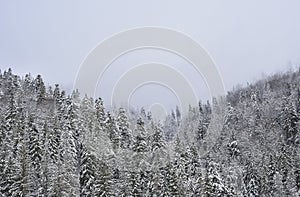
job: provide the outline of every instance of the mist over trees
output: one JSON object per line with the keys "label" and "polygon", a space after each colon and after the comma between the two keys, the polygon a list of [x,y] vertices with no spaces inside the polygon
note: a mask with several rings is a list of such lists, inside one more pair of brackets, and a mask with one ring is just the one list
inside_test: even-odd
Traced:
{"label": "mist over trees", "polygon": [[86,96],[81,97],[77,90],[68,96],[58,85],[46,87],[41,75],[33,77],[29,74],[23,77],[14,75],[11,69],[0,73],[0,192],[1,196],[204,196],[300,196],[300,139],[299,135],[300,113],[300,72],[289,72],[271,76],[244,87],[228,92],[226,98],[215,99],[211,102],[199,102],[199,106],[190,106],[188,115],[183,116],[178,108],[173,111],[163,120],[156,122],[151,118],[151,113],[142,108],[138,111],[120,108],[112,111],[105,109],[102,98],[93,99]]}

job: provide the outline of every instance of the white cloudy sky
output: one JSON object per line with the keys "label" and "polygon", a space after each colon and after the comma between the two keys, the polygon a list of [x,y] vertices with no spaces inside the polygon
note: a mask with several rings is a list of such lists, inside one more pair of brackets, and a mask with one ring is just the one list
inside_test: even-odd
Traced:
{"label": "white cloudy sky", "polygon": [[264,73],[270,73],[289,69],[290,65],[299,66],[300,62],[300,1],[294,0],[249,0],[245,1],[233,0],[224,1],[220,0],[208,0],[180,1],[170,0],[160,1],[156,0],[148,1],[133,0],[127,1],[84,1],[64,0],[40,1],[36,0],[20,1],[0,1],[0,66],[2,70],[12,67],[15,72],[22,75],[30,71],[34,75],[41,73],[49,84],[59,83],[69,89],[72,85],[80,65],[89,52],[103,40],[115,33],[136,27],[145,26],[161,26],[184,32],[206,48],[216,63],[222,76],[227,89],[231,89],[234,85],[257,79]]}

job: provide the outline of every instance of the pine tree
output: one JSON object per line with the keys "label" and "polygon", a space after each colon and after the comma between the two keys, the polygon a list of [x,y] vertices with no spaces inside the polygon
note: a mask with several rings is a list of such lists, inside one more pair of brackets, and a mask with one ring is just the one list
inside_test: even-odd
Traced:
{"label": "pine tree", "polygon": [[36,79],[34,81],[34,85],[37,96],[37,104],[38,104],[42,103],[45,99],[46,89],[42,78],[41,75],[37,75]]}
{"label": "pine tree", "polygon": [[4,124],[2,129],[3,131],[3,135],[6,142],[6,144],[11,151],[13,151],[13,147],[12,146],[14,142],[14,136],[16,127],[17,117],[17,107],[15,99],[15,94],[14,96],[13,90],[11,86],[10,85],[8,90],[9,96],[8,105],[4,113]]}
{"label": "pine tree", "polygon": [[293,164],[294,168],[294,174],[295,190],[298,195],[300,195],[300,160],[299,151],[295,150],[294,151],[293,155],[294,161],[293,159],[294,165]]}
{"label": "pine tree", "polygon": [[32,176],[34,180],[34,189],[36,193],[35,195],[38,195],[39,191],[42,189],[41,184],[41,178],[42,171],[41,166],[43,152],[42,154],[42,146],[41,137],[42,137],[34,121],[34,118],[31,114],[28,119],[28,131],[27,131],[29,134],[29,152],[30,158],[32,165],[33,170],[32,173],[33,173]]}
{"label": "pine tree", "polygon": [[6,88],[6,92],[8,97],[8,104],[4,111],[4,118],[2,127],[3,135],[3,140],[1,144],[1,179],[0,184],[1,188],[1,193],[8,196],[12,195],[13,190],[16,190],[15,185],[15,174],[16,170],[15,166],[16,166],[15,158],[17,157],[18,149],[18,143],[20,139],[17,123],[18,123],[18,112],[17,105],[15,99],[15,95],[14,88],[11,81],[12,77],[11,70],[9,70],[8,73],[4,72],[4,77],[10,82]]}
{"label": "pine tree", "polygon": [[52,124],[53,126],[49,131],[48,139],[49,138],[48,148],[50,156],[51,160],[52,158],[53,163],[55,163],[60,159],[63,157],[59,154],[60,150],[59,150],[61,146],[61,132],[62,132],[59,126],[59,121],[57,116],[56,115],[53,119]]}
{"label": "pine tree", "polygon": [[[88,132],[92,132],[94,128],[95,119],[93,107],[94,105],[93,100],[92,98],[88,98],[87,95],[85,95],[81,102],[81,104],[80,101],[76,101],[74,102],[79,104],[80,102],[80,110],[79,108],[80,116],[81,120],[82,118],[83,125],[82,125],[85,131]],[[75,92],[74,94],[79,94]],[[72,100],[74,101],[74,97]],[[76,100],[80,98],[75,99]]]}
{"label": "pine tree", "polygon": [[218,164],[212,161],[210,161],[207,166],[206,171],[205,190],[205,195],[208,196],[230,196],[230,194],[227,187],[225,186],[221,177],[218,171],[217,166]]}
{"label": "pine tree", "polygon": [[176,174],[176,170],[173,165],[169,162],[163,167],[161,167],[157,170],[159,171],[151,172],[153,176],[151,181],[149,193],[154,196],[180,196],[178,182],[178,178]]}
{"label": "pine tree", "polygon": [[191,190],[193,194],[195,194],[199,192],[199,190],[202,190],[202,184],[200,180],[202,180],[202,176],[200,158],[198,152],[195,146],[196,145],[191,145],[189,152],[190,163],[190,167],[189,172],[190,178]]}
{"label": "pine tree", "polygon": [[176,174],[178,178],[179,176],[178,185],[178,189],[180,196],[184,196],[186,195],[185,186],[185,182],[187,175],[185,169],[185,165],[186,161],[184,151],[183,145],[179,137],[177,136],[175,141],[174,148],[174,154],[173,165],[176,170]]}
{"label": "pine tree", "polygon": [[96,119],[99,123],[101,128],[104,128],[106,120],[106,115],[104,106],[103,101],[101,98],[97,98],[99,99],[96,99],[95,103],[96,115]]}
{"label": "pine tree", "polygon": [[29,164],[30,166],[30,162],[28,159],[26,151],[26,145],[22,143],[20,143],[18,147],[18,151],[15,160],[13,174],[12,178],[13,182],[10,188],[9,192],[9,196],[23,196],[36,195],[35,186],[30,184],[32,184],[32,180],[30,176],[30,169]]}
{"label": "pine tree", "polygon": [[120,146],[120,134],[115,120],[113,116],[109,113],[107,115],[108,119],[107,117],[106,127],[109,138],[111,140],[113,147],[114,150],[118,150],[118,149]]}
{"label": "pine tree", "polygon": [[266,170],[266,181],[265,188],[266,186],[264,193],[269,195],[272,196],[276,194],[276,187],[275,183],[276,175],[276,168],[273,156],[271,155],[269,156],[269,160]]}
{"label": "pine tree", "polygon": [[142,119],[140,117],[137,121],[137,125],[135,131],[136,134],[135,139],[133,143],[133,147],[132,148],[134,152],[141,153],[146,152],[148,150],[148,146],[146,138],[146,132],[144,127],[144,123]]}
{"label": "pine tree", "polygon": [[25,77],[23,85],[23,89],[27,94],[33,92],[34,90],[33,84],[33,80],[31,74],[26,74]]}
{"label": "pine tree", "polygon": [[104,160],[102,161],[101,161],[99,165],[100,165],[99,174],[98,185],[98,189],[96,189],[96,196],[100,196],[107,197],[113,196],[113,184],[112,171],[111,169]]}
{"label": "pine tree", "polygon": [[199,102],[199,116],[198,129],[196,131],[196,142],[199,143],[203,140],[206,134],[207,128],[205,122],[205,120],[203,108],[201,102]]}
{"label": "pine tree", "polygon": [[300,116],[300,88],[297,88],[296,101],[296,111],[298,116]]}
{"label": "pine tree", "polygon": [[151,137],[151,143],[150,141],[151,147],[151,151],[153,152],[157,150],[162,148],[166,148],[166,143],[163,136],[163,133],[160,123],[157,125],[153,125],[154,132],[152,136]]}
{"label": "pine tree", "polygon": [[247,196],[251,197],[260,196],[261,194],[261,182],[260,178],[254,168],[253,164],[251,163],[249,163],[246,168],[245,174],[243,178],[244,188],[244,195]]}
{"label": "pine tree", "polygon": [[239,148],[237,140],[234,134],[232,134],[230,141],[231,142],[227,145],[230,158],[230,160],[236,158],[238,155],[239,157],[240,152],[240,148]]}
{"label": "pine tree", "polygon": [[168,186],[168,190],[169,196],[175,196],[173,197],[180,196],[178,182],[178,178],[176,174],[176,171],[173,166],[169,163],[166,167],[168,170],[166,180],[167,178]]}
{"label": "pine tree", "polygon": [[140,111],[140,116],[144,122],[145,121],[147,120],[146,110],[142,107]]}
{"label": "pine tree", "polygon": [[235,123],[237,119],[236,114],[234,108],[230,105],[232,104],[228,103],[226,111],[224,124],[226,126],[229,128],[232,128],[233,127],[233,123]]}
{"label": "pine tree", "polygon": [[49,131],[48,124],[45,122],[44,121],[42,133],[43,131],[42,138],[42,145],[43,153],[41,163],[41,190],[39,191],[39,195],[42,196],[49,196],[51,195],[51,191],[54,186],[54,182],[52,182],[52,176],[51,160],[49,152]]}
{"label": "pine tree", "polygon": [[1,194],[3,194],[5,196],[12,196],[13,188],[15,186],[14,183],[15,182],[14,175],[16,170],[15,168],[15,164],[13,161],[15,158],[12,157],[12,155],[8,155],[3,162],[3,168],[1,174],[1,183],[0,181],[1,189]]}
{"label": "pine tree", "polygon": [[210,116],[212,114],[212,110],[211,105],[208,99],[207,102],[205,106],[205,112],[206,116]]}
{"label": "pine tree", "polygon": [[80,135],[81,135],[80,123],[78,117],[78,113],[77,111],[78,107],[72,102],[70,98],[67,98],[64,108],[65,113],[63,119],[63,132],[62,136],[63,150],[63,158],[65,169],[62,169],[64,178],[62,178],[68,181],[64,183],[67,190],[72,195],[78,195],[79,191],[79,165],[80,165],[78,160],[79,154]]}
{"label": "pine tree", "polygon": [[[81,101],[80,97],[80,93],[78,89],[74,90],[73,89],[71,96],[73,102],[78,105],[78,103],[79,105]],[[82,102],[84,103],[86,100],[86,99],[89,100],[90,103],[92,100],[93,99],[87,99],[87,95],[86,94]],[[91,104],[92,106],[94,105],[92,104]]]}
{"label": "pine tree", "polygon": [[281,115],[280,113],[281,119],[281,123],[283,130],[283,137],[285,142],[289,145],[295,145],[296,140],[298,132],[298,123],[299,119],[297,115],[296,111],[289,98],[288,97],[284,97],[281,109]]}
{"label": "pine tree", "polygon": [[198,178],[196,180],[194,188],[194,195],[197,196],[203,196],[205,192],[204,187],[204,182],[205,184],[204,180],[205,181],[202,176],[198,176]]}
{"label": "pine tree", "polygon": [[19,106],[18,115],[16,124],[15,136],[14,134],[15,142],[15,148],[13,153],[14,161],[11,165],[12,165],[12,170],[8,170],[12,173],[9,175],[11,179],[11,183],[9,190],[9,195],[14,196],[21,196],[34,195],[36,189],[34,180],[32,176],[34,171],[33,165],[29,156],[31,151],[28,148],[28,144],[30,141],[29,137],[30,133],[29,133],[26,125],[25,116],[23,112],[22,107]]}
{"label": "pine tree", "polygon": [[89,196],[91,197],[96,195],[96,169],[97,171],[95,160],[95,156],[92,154],[90,152],[85,146],[84,144],[80,144],[79,150],[80,162],[80,196]]}
{"label": "pine tree", "polygon": [[140,181],[139,188],[140,186],[139,191],[141,191],[141,196],[143,196],[143,195],[148,193],[149,188],[148,184],[149,186],[149,171],[142,169],[139,172],[139,183]]}
{"label": "pine tree", "polygon": [[128,118],[127,118],[125,109],[120,107],[119,112],[117,119],[118,130],[120,131],[120,147],[124,149],[127,149],[131,147],[132,141],[132,134],[129,128]]}
{"label": "pine tree", "polygon": [[278,167],[280,170],[279,172],[281,176],[281,189],[282,195],[284,195],[289,196],[291,193],[291,188],[292,184],[290,183],[294,182],[291,180],[292,164],[292,160],[291,158],[292,154],[291,150],[289,146],[283,143],[280,147],[279,157],[277,158],[278,166]]}
{"label": "pine tree", "polygon": [[181,122],[182,115],[181,114],[180,110],[178,106],[176,106],[176,116],[177,122],[177,126],[180,126]]}
{"label": "pine tree", "polygon": [[172,111],[171,115],[168,115],[165,120],[163,129],[164,133],[164,138],[165,136],[166,141],[171,141],[175,135],[175,134],[177,130],[177,126],[175,117],[175,113],[173,112]]}
{"label": "pine tree", "polygon": [[60,94],[61,96],[59,85],[57,84],[55,84],[55,88],[53,94],[54,99],[57,101],[60,99]]}
{"label": "pine tree", "polygon": [[130,172],[129,185],[129,196],[135,197],[139,197],[143,194],[140,188],[141,188],[139,178],[139,173],[136,171],[132,171]]}

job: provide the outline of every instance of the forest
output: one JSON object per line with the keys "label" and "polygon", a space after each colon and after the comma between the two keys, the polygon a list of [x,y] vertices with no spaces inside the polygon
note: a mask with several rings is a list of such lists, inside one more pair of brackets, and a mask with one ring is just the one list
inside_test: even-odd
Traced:
{"label": "forest", "polygon": [[9,69],[0,72],[0,196],[50,196],[57,197],[70,196],[91,197],[102,196],[138,197],[149,196],[157,197],[180,196],[194,197],[199,196],[243,196],[247,197],[264,196],[300,196],[300,85],[300,70],[274,74],[242,87],[237,87],[227,93],[226,97],[214,98],[210,101],[199,101],[199,106],[190,106],[188,115],[182,115],[178,107],[163,120],[154,122],[150,112],[144,109],[106,109],[105,102],[100,98],[95,99],[82,95],[76,90],[69,95],[57,84],[53,87],[45,85],[41,75],[34,77],[29,74],[17,76]]}

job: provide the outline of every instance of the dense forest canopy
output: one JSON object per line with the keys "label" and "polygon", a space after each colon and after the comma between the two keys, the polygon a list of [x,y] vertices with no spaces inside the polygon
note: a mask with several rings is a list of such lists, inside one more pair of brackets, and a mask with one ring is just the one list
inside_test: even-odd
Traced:
{"label": "dense forest canopy", "polygon": [[46,87],[41,75],[33,77],[29,74],[23,77],[17,76],[10,69],[0,73],[0,190],[1,196],[250,196],[300,196],[300,140],[299,136],[300,112],[300,72],[290,72],[274,75],[242,88],[235,89],[227,94],[226,98],[216,98],[211,102],[199,102],[199,106],[190,106],[189,113],[183,118],[178,108],[172,112],[163,120],[156,122],[152,119],[151,114],[142,108],[138,111],[122,109],[107,111],[101,98],[94,99],[86,96],[81,97],[77,90],[68,96],[58,85]]}

